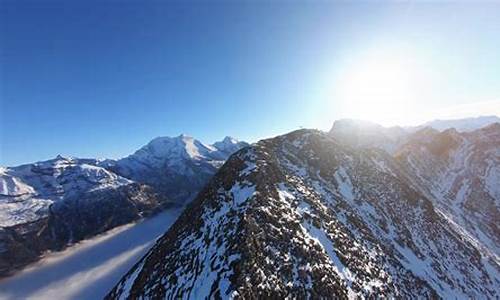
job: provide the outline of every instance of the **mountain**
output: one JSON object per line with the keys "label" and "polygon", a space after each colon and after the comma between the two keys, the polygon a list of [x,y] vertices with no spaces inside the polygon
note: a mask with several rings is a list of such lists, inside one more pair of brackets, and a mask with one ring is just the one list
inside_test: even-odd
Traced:
{"label": "mountain", "polygon": [[6,275],[16,269],[36,260],[47,250],[59,250],[69,245],[117,226],[131,222],[154,212],[168,204],[167,200],[156,195],[151,188],[122,177],[99,166],[96,160],[58,157],[51,160],[9,168],[1,168],[0,173],[0,276]]}
{"label": "mountain", "polygon": [[60,250],[69,245],[120,225],[128,223],[171,206],[181,206],[190,201],[232,153],[248,144],[229,137],[212,145],[206,145],[188,136],[183,135],[174,138],[166,137],[156,138],[132,155],[118,161],[58,157],[51,160],[9,168],[0,168],[0,276],[4,276],[21,267],[40,258],[46,250]]}
{"label": "mountain", "polygon": [[470,234],[472,238],[494,253],[498,262],[500,262],[500,123],[496,123],[471,132],[459,132],[453,128],[441,132],[429,129],[423,129],[410,136],[408,142],[398,150],[395,156],[408,172],[416,175],[412,179],[435,200],[435,205]]}
{"label": "mountain", "polygon": [[67,246],[120,225],[125,224],[172,206],[182,206],[192,199],[230,155],[235,151],[249,144],[228,137],[212,145],[206,145],[191,137],[183,135],[174,138],[166,137],[156,138],[135,153],[121,160],[106,160],[67,158],[60,156],[52,160],[8,168],[0,168],[0,277],[37,260],[46,250],[60,250]]}
{"label": "mountain", "polygon": [[481,117],[449,120],[434,120],[417,126],[401,127],[400,126],[386,127],[380,125],[369,121],[350,119],[342,119],[335,121],[329,133],[341,143],[354,147],[363,147],[368,148],[373,147],[382,149],[392,154],[400,147],[405,144],[410,135],[425,128],[431,128],[437,131],[443,131],[453,128],[460,132],[470,132],[487,126],[496,123],[500,123],[500,118],[496,116],[479,116]]}
{"label": "mountain", "polygon": [[372,148],[385,150],[397,160],[411,177],[413,182],[428,195],[438,209],[465,230],[469,237],[489,251],[496,260],[500,262],[500,194],[499,186],[500,178],[500,123],[494,123],[475,130],[459,132],[455,127],[442,130],[443,126],[462,125],[462,130],[467,123],[470,127],[499,119],[496,117],[481,117],[440,123],[437,129],[428,126],[410,129],[406,128],[403,134],[391,135],[395,128],[387,128],[376,124],[359,121],[346,120],[336,121],[329,134],[339,142],[354,147],[368,149]]}
{"label": "mountain", "polygon": [[480,117],[446,120],[436,120],[428,122],[416,127],[417,130],[424,127],[430,127],[435,129],[439,131],[443,131],[447,129],[454,128],[458,131],[463,132],[473,131],[489,125],[495,123],[500,123],[500,118],[496,116],[478,116]]}
{"label": "mountain", "polygon": [[156,244],[122,279],[108,295],[106,299],[141,298],[243,298],[342,298],[386,296],[390,298],[498,298],[500,291],[500,266],[464,234],[460,227],[444,215],[412,179],[412,175],[384,150],[347,147],[327,134],[311,130],[300,130],[282,136],[261,141],[232,155],[170,229]]}
{"label": "mountain", "polygon": [[229,156],[236,151],[248,145],[244,142],[240,142],[233,138],[227,136],[222,142],[217,142],[212,145],[207,145],[192,137],[184,135],[176,137],[160,137],[156,138],[130,156],[114,162],[106,161],[106,167],[120,175],[138,182],[152,186],[156,191],[181,205],[192,200],[197,193],[208,181]]}
{"label": "mountain", "polygon": [[394,152],[405,140],[408,133],[406,130],[401,127],[396,126],[387,128],[372,122],[360,120],[348,119],[342,119],[334,122],[333,126],[330,131],[330,135],[336,138],[340,143],[354,147],[374,147],[383,149],[390,153]]}

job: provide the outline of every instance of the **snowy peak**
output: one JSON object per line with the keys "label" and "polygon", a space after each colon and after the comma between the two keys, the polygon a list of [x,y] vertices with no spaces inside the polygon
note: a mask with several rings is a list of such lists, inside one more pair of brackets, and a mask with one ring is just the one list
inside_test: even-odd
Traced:
{"label": "snowy peak", "polygon": [[249,145],[245,142],[241,142],[234,138],[229,136],[226,136],[222,141],[216,142],[211,146],[215,147],[218,150],[224,153],[233,153],[242,148],[247,146]]}
{"label": "snowy peak", "polygon": [[182,159],[193,160],[225,160],[231,154],[248,144],[244,142],[240,142],[234,138],[230,137],[225,137],[222,141],[214,143],[213,145],[208,145],[190,136],[183,134],[176,137],[159,137],[154,139],[145,146],[132,155],[136,159],[147,161],[149,160],[164,161],[168,162],[170,161]]}
{"label": "snowy peak", "polygon": [[124,158],[112,163],[108,161],[106,167],[121,175],[132,180],[150,185],[163,195],[182,205],[190,201],[232,153],[247,145],[246,143],[240,142],[233,138],[227,137],[221,142],[209,146],[190,136],[182,134],[176,137],[160,137],[156,138],[130,156]]}
{"label": "snowy peak", "polygon": [[145,146],[132,155],[137,158],[146,160],[151,159],[158,160],[181,159],[193,159],[197,160],[202,159],[215,150],[210,146],[206,145],[192,137],[182,134],[176,137],[159,137],[154,139]]}

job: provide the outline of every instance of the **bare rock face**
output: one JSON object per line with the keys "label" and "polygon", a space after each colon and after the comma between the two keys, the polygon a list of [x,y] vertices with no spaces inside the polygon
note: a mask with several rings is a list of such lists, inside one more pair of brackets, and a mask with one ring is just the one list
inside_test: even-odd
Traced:
{"label": "bare rock face", "polygon": [[171,228],[156,244],[122,279],[108,295],[107,299],[138,298],[191,298],[195,299],[216,298],[343,298],[358,297],[423,298],[498,298],[500,265],[486,256],[481,248],[467,237],[460,228],[442,213],[401,164],[385,151],[374,149],[354,148],[340,144],[328,134],[310,130],[300,130],[255,144],[232,155]]}
{"label": "bare rock face", "polygon": [[93,236],[120,225],[126,224],[162,209],[169,205],[169,201],[156,195],[150,187],[136,183],[97,166],[97,161],[58,157],[52,160],[0,170],[0,276],[5,276],[29,263],[37,260],[46,250],[60,250],[74,243]]}

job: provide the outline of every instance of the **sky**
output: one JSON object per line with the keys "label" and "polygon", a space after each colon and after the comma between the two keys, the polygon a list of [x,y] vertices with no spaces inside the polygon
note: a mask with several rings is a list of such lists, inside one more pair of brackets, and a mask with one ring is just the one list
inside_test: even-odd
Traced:
{"label": "sky", "polygon": [[0,165],[9,166],[52,158],[59,154],[80,157],[119,158],[132,153],[154,137],[187,134],[209,144],[228,135],[252,142],[302,127],[329,130],[336,118],[363,118],[386,125],[413,125],[435,118],[448,118],[500,113],[500,2],[396,2],[273,1],[203,2],[139,1],[28,1],[0,0]]}

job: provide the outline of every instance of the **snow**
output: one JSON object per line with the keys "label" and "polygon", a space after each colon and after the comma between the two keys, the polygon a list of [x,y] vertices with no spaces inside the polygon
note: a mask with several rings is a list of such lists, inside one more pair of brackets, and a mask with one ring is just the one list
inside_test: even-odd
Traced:
{"label": "snow", "polygon": [[127,278],[123,285],[123,291],[119,298],[121,300],[126,300],[129,295],[134,282],[137,278],[142,270],[143,264],[144,264],[142,261],[132,274],[128,277]]}
{"label": "snow", "polygon": [[335,178],[338,185],[338,190],[342,196],[351,201],[355,198],[354,197],[353,185],[344,167],[340,166],[336,172],[335,173]]}
{"label": "snow", "polygon": [[246,168],[241,171],[240,174],[242,176],[247,176],[252,173],[257,169],[257,164],[253,162],[245,162],[246,164]]}
{"label": "snow", "polygon": [[158,176],[158,174],[172,174],[190,177],[197,177],[200,168],[193,168],[193,164],[199,167],[204,167],[205,172],[214,172],[214,169],[219,168],[231,154],[247,144],[239,142],[232,138],[225,138],[224,141],[215,143],[211,145],[206,144],[192,137],[183,134],[176,137],[159,137],[154,139],[131,155],[114,162],[119,168],[121,173],[126,175],[131,178],[138,179],[142,182],[155,182],[150,176]]}
{"label": "snow", "polygon": [[[496,162],[489,161],[488,164],[487,172],[484,178],[486,188],[495,199],[500,199],[500,153],[499,153],[495,155],[497,155],[499,161],[495,163]],[[500,210],[500,201],[497,201],[496,205]]]}
{"label": "snow", "polygon": [[[238,212],[244,210],[255,193],[255,186],[245,181],[236,181],[229,190],[221,188],[217,192],[221,200],[220,206],[205,209],[201,217],[204,225],[196,232],[191,232],[182,238],[178,248],[182,257],[191,257],[195,253],[194,259],[197,266],[196,274],[194,276],[188,265],[178,265],[174,274],[165,274],[166,278],[161,281],[166,284],[175,278],[176,283],[167,290],[167,295],[173,295],[182,291],[187,297],[195,299],[204,299],[208,298],[213,288],[217,286],[222,296],[229,294],[229,278],[233,273],[231,264],[241,258],[239,253],[231,253],[225,256],[231,248],[227,241],[236,234],[235,222],[226,216],[232,212]],[[220,233],[225,229],[224,234]]]}
{"label": "snow", "polygon": [[239,183],[237,183],[231,188],[230,192],[231,192],[233,196],[233,200],[237,207],[244,203],[252,197],[255,192],[255,186],[253,185],[247,185]]}
{"label": "snow", "polygon": [[5,169],[0,173],[0,227],[8,227],[37,220],[48,215],[48,209],[53,203],[64,200],[79,193],[89,192],[106,189],[114,189],[134,182],[98,166],[90,164],[96,160],[80,160],[73,158],[64,158],[60,156],[56,159]]}
{"label": "snow", "polygon": [[328,237],[323,230],[321,230],[314,226],[308,223],[303,223],[301,226],[304,232],[312,239],[321,246],[328,255],[333,266],[334,266],[337,273],[342,279],[347,281],[350,290],[350,287],[355,278],[355,277],[351,272],[340,260],[336,253],[337,251],[331,241]]}
{"label": "snow", "polygon": [[156,239],[170,227],[180,214],[181,210],[170,210],[138,223],[121,226],[95,238],[83,241],[63,251],[50,254],[44,258],[11,277],[0,280],[0,300],[17,299],[30,299],[45,300],[58,299],[62,300],[69,299],[102,299],[118,281],[150,248]]}
{"label": "snow", "polygon": [[232,137],[228,136],[226,136],[223,140],[219,142],[215,142],[212,146],[213,147],[220,151],[228,154],[233,153],[240,149],[241,148],[247,144],[243,142],[240,142],[236,139]]}
{"label": "snow", "polygon": [[9,199],[4,199],[3,201],[0,197],[0,227],[8,227],[20,224],[32,222],[44,216],[47,216],[49,208],[53,201],[49,199],[29,198],[25,200],[17,201],[13,201]]}
{"label": "snow", "polygon": [[34,188],[25,183],[19,178],[9,175],[6,170],[0,174],[0,195],[13,196],[19,196],[25,194],[30,194],[34,193]]}

